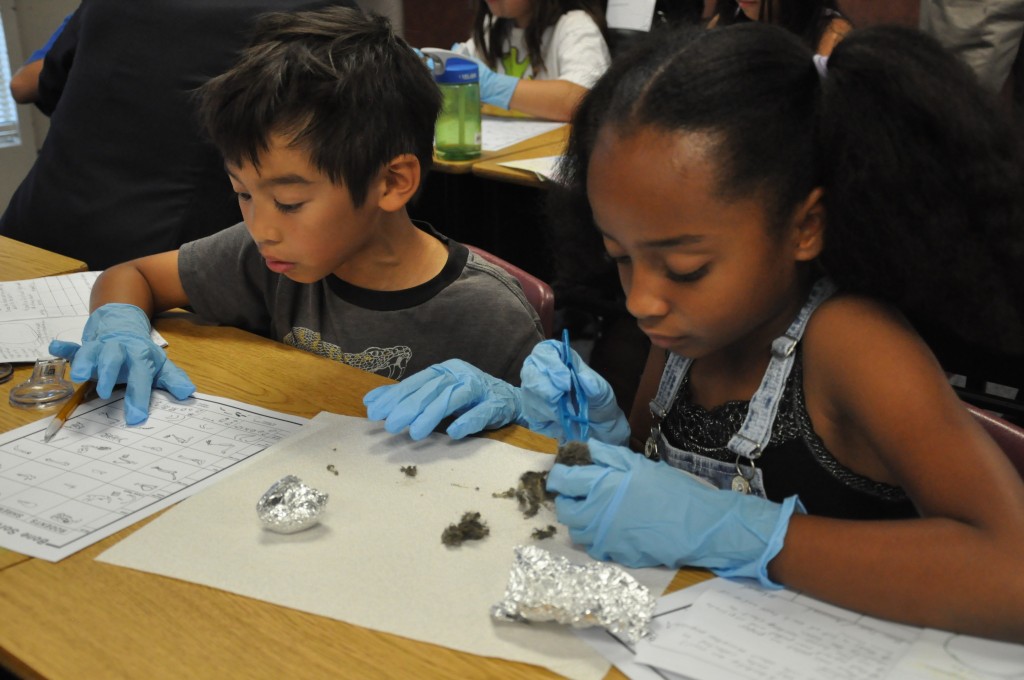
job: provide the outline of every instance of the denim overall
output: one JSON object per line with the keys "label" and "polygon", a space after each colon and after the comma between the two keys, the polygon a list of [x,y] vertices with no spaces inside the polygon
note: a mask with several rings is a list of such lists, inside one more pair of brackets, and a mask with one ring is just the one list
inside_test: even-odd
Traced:
{"label": "denim overall", "polygon": [[735,455],[735,462],[721,461],[671,446],[661,431],[660,423],[665,417],[693,360],[670,353],[656,394],[650,405],[654,423],[644,449],[645,456],[654,460],[663,459],[670,465],[691,473],[707,481],[717,488],[752,494],[765,498],[762,470],[755,465],[770,440],[772,429],[787,380],[795,359],[795,351],[813,311],[835,291],[835,285],[825,277],[814,284],[807,301],[785,333],[773,341],[771,358],[762,382],[750,401],[746,417],[738,432],[728,442],[728,450]]}

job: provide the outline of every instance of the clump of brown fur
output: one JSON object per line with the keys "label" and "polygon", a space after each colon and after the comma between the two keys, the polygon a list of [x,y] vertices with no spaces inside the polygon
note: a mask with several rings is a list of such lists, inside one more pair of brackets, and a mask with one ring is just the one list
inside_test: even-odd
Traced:
{"label": "clump of brown fur", "polygon": [[458,546],[467,540],[480,540],[490,534],[489,527],[482,521],[480,512],[465,512],[459,524],[451,524],[443,531],[441,539],[443,544],[452,547]]}

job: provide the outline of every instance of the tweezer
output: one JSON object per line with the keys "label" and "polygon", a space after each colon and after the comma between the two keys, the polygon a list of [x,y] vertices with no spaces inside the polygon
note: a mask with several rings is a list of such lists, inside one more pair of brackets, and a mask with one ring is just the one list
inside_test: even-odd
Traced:
{"label": "tweezer", "polygon": [[570,389],[559,398],[559,414],[562,426],[566,434],[566,441],[577,440],[586,441],[589,428],[588,399],[580,385],[577,370],[573,363],[569,337],[567,329],[563,329],[561,354],[564,362],[569,370],[570,378]]}

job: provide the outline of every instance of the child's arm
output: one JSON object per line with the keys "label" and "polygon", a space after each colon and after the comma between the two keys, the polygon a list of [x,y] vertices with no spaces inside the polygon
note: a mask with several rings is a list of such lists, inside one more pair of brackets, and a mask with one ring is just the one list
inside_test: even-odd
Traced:
{"label": "child's arm", "polygon": [[114,302],[132,304],[142,309],[149,316],[174,308],[185,306],[189,303],[178,272],[178,251],[176,250],[141,258],[113,266],[102,273],[92,289],[90,305],[92,311],[105,304]]}
{"label": "child's arm", "polygon": [[520,80],[513,93],[508,108],[536,117],[565,122],[570,120],[575,109],[582,98],[589,90],[575,83],[565,80]]}
{"label": "child's arm", "polygon": [[768,568],[773,579],[817,597],[878,616],[933,627],[1024,642],[1024,483],[1005,455],[962,406],[930,352],[909,328],[871,303],[845,297],[823,306],[811,321],[804,345],[804,376],[809,415],[829,450],[849,468],[878,480],[901,485],[915,503],[923,518],[904,521],[843,521],[810,516],[793,516],[783,548]]}
{"label": "child's arm", "polygon": [[39,94],[39,77],[43,64],[42,58],[29,62],[20,67],[12,76],[9,85],[12,97],[16,103],[23,104],[35,103]]}
{"label": "child's arm", "polygon": [[560,121],[568,121],[582,97],[588,92],[587,88],[566,80],[540,80],[522,79],[512,76],[495,72],[479,59],[468,57],[477,62],[479,71],[481,99],[483,103],[503,109],[510,109],[530,116]]}
{"label": "child's arm", "polygon": [[829,56],[838,44],[853,28],[852,24],[848,21],[842,18],[834,18],[825,29],[820,39],[816,50],[818,54],[825,56]]}
{"label": "child's arm", "polygon": [[104,398],[109,397],[115,385],[126,383],[125,414],[127,424],[138,424],[147,418],[151,391],[154,386],[167,390],[180,400],[194,393],[195,388],[185,373],[168,360],[162,349],[152,341],[149,318],[153,313],[188,304],[177,270],[177,250],[144,258],[112,267],[101,274],[93,288],[91,296],[92,312],[84,328],[81,345],[57,340],[51,342],[49,352],[72,361],[71,378],[77,382],[95,379],[97,393]]}

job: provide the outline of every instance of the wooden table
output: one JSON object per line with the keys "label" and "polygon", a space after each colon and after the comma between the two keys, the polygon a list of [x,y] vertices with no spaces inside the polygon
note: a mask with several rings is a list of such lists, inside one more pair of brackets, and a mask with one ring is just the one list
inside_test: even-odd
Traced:
{"label": "wooden table", "polygon": [[532,187],[547,188],[549,182],[541,180],[535,173],[505,166],[500,164],[509,161],[562,155],[565,151],[571,128],[567,125],[532,139],[539,143],[528,148],[520,148],[496,158],[486,158],[472,165],[471,171],[475,176]]}
{"label": "wooden table", "polygon": [[[144,521],[57,563],[25,558],[6,565],[0,572],[0,662],[26,677],[82,679],[95,678],[341,678],[551,678],[553,674],[539,667],[476,656],[375,631],[198,585],[98,562],[93,558],[143,525]],[[361,400],[365,392],[386,379],[235,329],[199,325],[187,314],[158,320],[156,326],[169,342],[168,354],[196,383],[198,390],[309,418],[322,410],[355,416],[366,416]],[[534,450],[554,452],[554,441],[515,426],[490,434],[491,438]],[[33,420],[31,416],[4,405],[0,405],[0,427],[9,428]],[[706,572],[686,569],[675,577],[674,589],[706,579]],[[610,677],[624,677],[613,668]]]}
{"label": "wooden table", "polygon": [[0,281],[10,281],[87,271],[86,263],[33,246],[4,236],[0,236]]}

